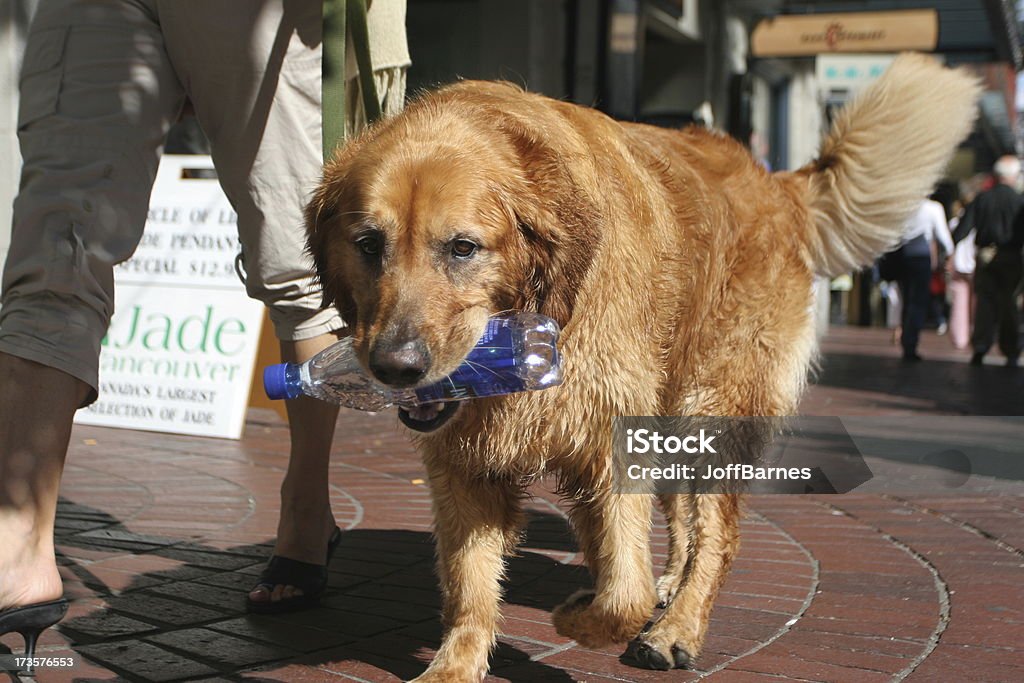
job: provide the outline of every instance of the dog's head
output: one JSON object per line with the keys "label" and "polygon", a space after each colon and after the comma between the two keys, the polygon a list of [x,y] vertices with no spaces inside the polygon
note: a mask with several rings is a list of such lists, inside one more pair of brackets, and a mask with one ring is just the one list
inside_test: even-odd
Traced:
{"label": "dog's head", "polygon": [[[466,82],[422,99],[398,117],[379,124],[348,145],[325,167],[324,178],[307,209],[308,242],[327,305],[336,306],[352,330],[360,361],[380,382],[395,387],[427,386],[455,371],[482,334],[489,315],[510,310],[540,310],[564,326],[572,315],[577,287],[589,268],[597,237],[594,210],[550,139],[538,132],[540,126],[524,124],[531,114],[553,119],[543,100],[508,86]],[[400,413],[404,423],[423,432],[438,427],[449,418],[437,407],[437,415]]]}

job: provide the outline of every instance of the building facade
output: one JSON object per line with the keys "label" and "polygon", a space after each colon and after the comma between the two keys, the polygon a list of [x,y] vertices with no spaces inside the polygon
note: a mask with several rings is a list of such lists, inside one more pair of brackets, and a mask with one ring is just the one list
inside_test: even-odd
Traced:
{"label": "building facade", "polygon": [[[978,127],[950,170],[959,179],[988,168],[998,155],[1015,152],[1018,139],[1015,82],[1022,58],[1014,8],[1010,0],[539,0],[408,0],[408,32],[413,63],[409,76],[410,94],[461,78],[502,79],[521,84],[531,90],[599,108],[614,117],[674,127],[696,122],[726,131],[751,147],[753,153],[772,169],[793,169],[812,159],[831,112],[879,74],[896,51],[912,48],[935,53],[951,64],[970,64],[987,84]],[[15,132],[16,75],[26,22],[37,0],[14,0],[0,5],[0,116],[0,258],[4,257],[9,239],[10,203],[17,185],[18,161]]]}
{"label": "building facade", "polygon": [[[990,169],[996,157],[1017,152],[1016,72],[1021,69],[1021,51],[1014,5],[1008,0],[533,0],[517,4],[496,0],[409,0],[409,33],[414,64],[409,77],[415,91],[460,78],[508,79],[537,92],[597,107],[616,118],[676,127],[696,122],[726,131],[748,146],[765,165],[776,170],[795,169],[813,159],[833,113],[883,72],[899,51],[914,50],[932,53],[952,66],[968,65],[986,84],[976,128],[946,171],[952,186]],[[835,294],[825,280],[817,284],[819,330],[826,328]],[[843,293],[840,317],[856,320],[859,312],[845,303],[853,297]],[[857,281],[846,278],[830,283],[837,288],[852,287]]]}

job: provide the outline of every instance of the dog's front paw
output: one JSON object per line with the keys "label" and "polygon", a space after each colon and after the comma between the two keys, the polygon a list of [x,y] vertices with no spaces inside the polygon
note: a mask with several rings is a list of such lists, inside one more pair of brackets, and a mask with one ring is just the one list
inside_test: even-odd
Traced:
{"label": "dog's front paw", "polygon": [[659,670],[669,670],[675,668],[686,668],[696,657],[696,650],[682,643],[666,643],[648,633],[643,633],[631,642],[627,650],[627,655],[632,657],[644,668]]}
{"label": "dog's front paw", "polygon": [[595,600],[595,592],[591,590],[579,590],[553,611],[553,622],[557,632],[561,635],[575,640],[585,647],[594,648],[602,647],[614,643],[625,642],[636,636],[646,623],[649,615],[649,610],[641,605],[629,605],[627,611],[614,612],[606,608]]}

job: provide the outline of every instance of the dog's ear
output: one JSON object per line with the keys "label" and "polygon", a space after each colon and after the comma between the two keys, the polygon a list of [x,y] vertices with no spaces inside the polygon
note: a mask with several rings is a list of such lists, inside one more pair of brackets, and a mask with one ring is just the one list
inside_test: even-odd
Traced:
{"label": "dog's ear", "polygon": [[601,233],[599,210],[589,195],[575,179],[568,161],[530,126],[504,115],[499,127],[513,146],[522,173],[507,180],[501,194],[507,212],[526,242],[530,258],[520,293],[525,300],[517,302],[517,306],[527,310],[536,310],[554,319],[563,327],[572,318],[577,293],[590,268]]}
{"label": "dog's ear", "polygon": [[307,251],[314,262],[316,278],[321,288],[323,308],[333,307],[338,310],[347,326],[352,327],[356,322],[356,307],[340,271],[341,266],[332,255],[340,226],[338,222],[340,211],[339,206],[344,199],[343,188],[347,186],[337,164],[329,164],[325,167],[323,177],[305,209],[305,222],[307,238]]}

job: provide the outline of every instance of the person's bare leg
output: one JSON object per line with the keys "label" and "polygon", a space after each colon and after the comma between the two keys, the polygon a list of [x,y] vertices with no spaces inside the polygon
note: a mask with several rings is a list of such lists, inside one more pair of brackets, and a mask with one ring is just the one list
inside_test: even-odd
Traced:
{"label": "person's bare leg", "polygon": [[[335,524],[329,501],[328,472],[330,453],[338,411],[337,406],[305,397],[287,401],[291,441],[291,449],[287,472],[281,487],[281,510],[274,553],[279,556],[315,564],[323,564],[327,545]],[[281,355],[284,362],[302,362],[338,340],[334,334],[328,334],[297,342],[281,342]],[[250,599],[257,601],[289,598],[302,592],[291,586],[276,585],[271,592],[259,586],[250,593]]]}
{"label": "person's bare leg", "polygon": [[62,594],[62,586],[55,559],[53,533],[60,482],[70,436],[73,415],[90,391],[86,384],[64,372],[0,352],[0,611],[59,598]]}

